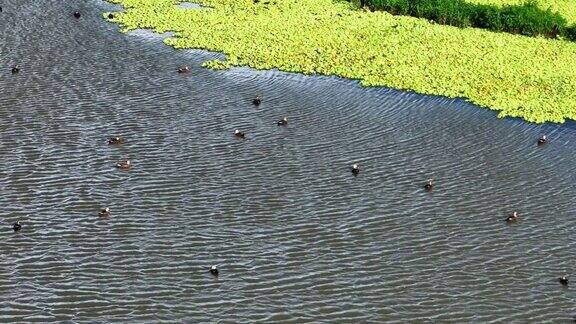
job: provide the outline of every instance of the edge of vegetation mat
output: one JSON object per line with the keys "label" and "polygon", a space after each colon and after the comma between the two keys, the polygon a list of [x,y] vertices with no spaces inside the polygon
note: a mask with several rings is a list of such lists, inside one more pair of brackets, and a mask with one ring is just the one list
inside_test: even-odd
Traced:
{"label": "edge of vegetation mat", "polygon": [[176,48],[193,48],[226,53],[226,61],[214,60],[206,62],[205,66],[218,69],[234,66],[248,66],[259,69],[272,69],[309,74],[333,75],[359,80],[363,86],[382,86],[415,91],[419,93],[464,98],[479,105],[499,111],[499,116],[521,117],[530,122],[564,122],[566,118],[576,120],[576,43],[568,41],[528,37],[473,28],[460,28],[435,24],[423,19],[359,10],[349,2],[334,0],[271,0],[202,0],[203,9],[187,9],[179,7],[177,0],[107,0],[122,5],[128,10],[124,13],[115,13],[110,20],[123,25],[122,31],[137,29],[150,29],[160,33],[172,31],[176,34],[164,42]]}

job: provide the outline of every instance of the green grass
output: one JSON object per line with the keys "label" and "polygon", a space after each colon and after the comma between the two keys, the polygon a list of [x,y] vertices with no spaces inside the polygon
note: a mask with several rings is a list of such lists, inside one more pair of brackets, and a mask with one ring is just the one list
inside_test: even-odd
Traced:
{"label": "green grass", "polygon": [[[573,0],[535,0],[539,7],[544,10],[550,9],[553,12],[557,12],[565,18],[571,24],[576,23],[576,2]],[[525,0],[467,0],[467,2],[481,4],[487,4],[496,5],[501,7],[507,5],[519,5],[523,4]]]}
{"label": "green grass", "polygon": [[393,14],[406,15],[421,18],[425,18],[437,23],[459,27],[471,27],[488,29],[492,31],[513,33],[529,36],[540,36],[552,38],[560,37],[574,41],[576,37],[576,26],[568,25],[567,21],[561,14],[540,8],[536,0],[532,0],[521,4],[499,6],[491,4],[482,4],[472,3],[465,0],[366,0],[366,5],[373,10],[383,10]]}
{"label": "green grass", "polygon": [[205,65],[214,68],[226,68],[232,66],[248,66],[259,69],[277,68],[281,70],[311,74],[336,75],[361,81],[363,86],[383,86],[413,90],[420,93],[467,98],[478,105],[498,110],[500,117],[510,116],[523,118],[532,122],[562,122],[566,119],[576,119],[576,43],[566,41],[527,37],[472,28],[463,29],[435,24],[423,19],[392,15],[385,12],[358,11],[350,3],[328,0],[276,0],[264,5],[264,0],[255,5],[252,0],[205,0],[199,1],[211,8],[199,10],[178,8],[174,0],[110,0],[124,5],[128,9],[126,14],[116,14],[112,20],[123,25],[123,31],[146,27],[158,32],[175,31],[175,37],[166,39],[166,43],[177,48],[195,48],[221,52],[227,55],[227,61],[210,61]]}

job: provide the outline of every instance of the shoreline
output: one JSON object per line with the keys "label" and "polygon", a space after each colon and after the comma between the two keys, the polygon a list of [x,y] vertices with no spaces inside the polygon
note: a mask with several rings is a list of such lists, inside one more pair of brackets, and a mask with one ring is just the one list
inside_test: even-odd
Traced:
{"label": "shoreline", "polygon": [[158,33],[173,32],[175,36],[164,40],[166,44],[178,49],[200,49],[224,54],[227,59],[206,61],[204,66],[215,69],[224,69],[234,66],[245,66],[261,70],[270,69],[314,75],[334,76],[357,80],[365,87],[384,87],[452,98],[462,98],[479,106],[497,111],[499,117],[519,117],[529,122],[539,123],[548,122],[562,123],[568,120],[576,120],[576,84],[571,71],[576,70],[576,44],[558,40],[551,40],[432,24],[422,19],[390,15],[382,12],[357,11],[347,3],[324,0],[315,2],[305,0],[296,9],[292,0],[266,5],[238,4],[228,0],[207,0],[198,2],[210,8],[194,9],[181,9],[180,1],[162,0],[108,0],[125,7],[126,13],[115,12],[112,21],[121,25],[123,32],[135,29],[149,29]]}

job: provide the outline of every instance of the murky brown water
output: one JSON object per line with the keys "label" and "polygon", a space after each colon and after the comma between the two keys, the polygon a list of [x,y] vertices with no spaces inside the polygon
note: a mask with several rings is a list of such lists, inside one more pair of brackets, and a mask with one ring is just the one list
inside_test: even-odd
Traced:
{"label": "murky brown water", "polygon": [[[574,315],[574,288],[564,288],[556,281],[559,275],[576,276],[574,243],[576,126],[529,125],[517,120],[497,120],[494,114],[457,100],[429,97],[383,89],[362,89],[349,80],[245,69],[211,71],[200,68],[201,62],[214,55],[199,51],[176,51],[162,44],[161,39],[141,31],[126,35],[100,17],[113,6],[99,1],[3,0],[0,16],[0,203],[3,228],[0,232],[0,322],[345,322],[564,322]],[[131,158],[135,167],[127,173],[113,168],[117,160]],[[128,142],[120,148],[106,145],[108,136],[123,135]],[[515,208],[522,219],[511,227],[502,221]],[[420,188],[428,176],[436,178],[436,188],[429,194]],[[102,206],[110,206],[113,217],[104,221],[96,216]],[[538,148],[534,141],[545,132],[551,137],[551,144]],[[347,168],[357,161],[364,171],[354,178]],[[183,63],[192,66],[192,73],[183,76],[174,71]],[[257,108],[250,103],[255,93],[264,95],[264,103]],[[231,135],[236,127],[248,132],[244,142]],[[288,127],[277,127],[274,122],[285,115],[291,120]],[[15,235],[10,225],[20,218],[23,230]],[[221,270],[217,279],[207,271],[215,263]],[[21,73],[12,76],[9,67],[18,62]],[[83,13],[78,21],[71,16],[76,9]]]}

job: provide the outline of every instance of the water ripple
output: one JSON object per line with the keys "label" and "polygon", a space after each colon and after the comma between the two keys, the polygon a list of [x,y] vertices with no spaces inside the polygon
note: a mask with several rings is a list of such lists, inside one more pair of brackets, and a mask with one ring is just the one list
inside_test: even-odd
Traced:
{"label": "water ripple", "polygon": [[[0,277],[0,321],[7,322],[201,322],[424,322],[560,322],[573,318],[573,292],[556,281],[557,276],[572,275],[575,245],[570,238],[574,224],[576,167],[574,160],[575,125],[529,125],[514,119],[498,120],[493,112],[479,109],[462,100],[420,96],[412,93],[378,88],[363,89],[355,82],[338,78],[236,68],[224,72],[201,69],[202,62],[223,55],[196,50],[175,51],[162,43],[164,36],[141,30],[125,34],[101,18],[102,12],[123,9],[97,0],[75,2],[6,0],[0,26],[6,32],[0,52],[4,72],[0,74],[0,179],[2,214]],[[130,158],[134,167],[128,171],[115,169],[115,162]],[[522,218],[510,226],[503,221],[515,209]],[[125,145],[107,145],[109,136],[124,136]],[[435,188],[429,193],[421,188],[427,178],[435,178]],[[547,133],[552,142],[539,148],[534,140]],[[98,218],[100,208],[111,207],[111,218]],[[358,162],[363,171],[355,178],[348,168]],[[189,65],[192,71],[184,76],[175,72],[180,65]],[[232,136],[237,127],[248,134],[243,141]],[[23,70],[16,75],[9,74],[10,65],[19,63]],[[20,219],[23,229],[14,234],[10,224]],[[214,278],[207,269],[217,264],[221,274]],[[257,93],[265,98],[257,108],[251,102]],[[286,128],[275,125],[284,115],[290,119]],[[82,12],[81,20],[72,18],[75,9]]]}

